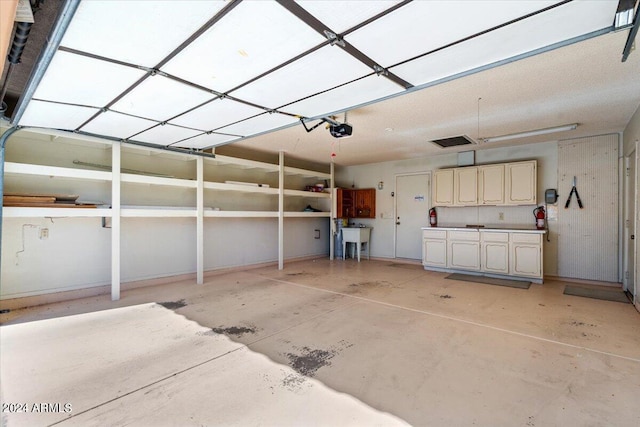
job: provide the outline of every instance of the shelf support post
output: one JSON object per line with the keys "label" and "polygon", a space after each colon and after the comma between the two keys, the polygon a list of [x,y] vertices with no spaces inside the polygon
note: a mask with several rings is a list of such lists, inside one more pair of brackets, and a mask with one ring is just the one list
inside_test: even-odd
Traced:
{"label": "shelf support post", "polygon": [[116,301],[120,299],[120,266],[121,244],[121,141],[114,141],[112,145],[112,215],[111,238],[112,242],[111,253],[111,297],[112,301]]}
{"label": "shelf support post", "polygon": [[279,151],[279,182],[278,215],[278,269],[281,270],[284,268],[284,166],[284,151]]}
{"label": "shelf support post", "polygon": [[[2,202],[4,194],[4,178],[5,156],[5,152],[6,144],[10,136],[21,128],[13,127],[6,130],[0,137],[0,255],[2,252],[2,234],[3,212],[3,204]],[[0,275],[0,283],[2,282]],[[0,274],[1,276],[1,268],[0,270]]]}
{"label": "shelf support post", "polygon": [[334,172],[334,164],[333,159],[330,164],[330,201],[331,203],[329,223],[329,232],[330,254],[330,260],[334,260],[335,246],[335,240],[334,236],[336,231],[335,228],[336,226],[334,218],[336,217],[335,207],[336,205],[335,195]]}
{"label": "shelf support post", "polygon": [[196,157],[197,173],[197,203],[196,238],[197,270],[197,284],[199,285],[203,284],[204,262],[204,160],[202,156]]}

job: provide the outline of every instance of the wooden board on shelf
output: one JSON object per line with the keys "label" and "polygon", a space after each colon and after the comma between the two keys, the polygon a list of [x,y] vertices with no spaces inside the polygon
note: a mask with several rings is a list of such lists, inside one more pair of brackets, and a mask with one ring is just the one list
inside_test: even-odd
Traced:
{"label": "wooden board on shelf", "polygon": [[55,197],[45,196],[16,195],[15,195],[3,195],[3,205],[14,204],[12,205],[27,204],[34,204],[32,203],[41,204],[51,204],[55,203],[56,199]]}
{"label": "wooden board on shelf", "polygon": [[96,208],[99,203],[91,202],[77,202],[79,195],[51,194],[14,193],[8,193],[3,196],[3,206],[12,207],[28,207],[51,208]]}
{"label": "wooden board on shelf", "polygon": [[32,193],[13,193],[9,192],[4,194],[5,197],[10,196],[36,197],[54,197],[56,202],[75,202],[79,197],[79,195],[57,194]]}

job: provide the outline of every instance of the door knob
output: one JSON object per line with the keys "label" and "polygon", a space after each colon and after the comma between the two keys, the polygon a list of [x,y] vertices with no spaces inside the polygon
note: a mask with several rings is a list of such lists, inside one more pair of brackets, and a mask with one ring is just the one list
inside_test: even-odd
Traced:
{"label": "door knob", "polygon": [[397,220],[396,225],[400,225],[400,222],[398,221]]}
{"label": "door knob", "polygon": [[633,240],[635,239],[635,235],[631,235],[630,237],[632,241]]}

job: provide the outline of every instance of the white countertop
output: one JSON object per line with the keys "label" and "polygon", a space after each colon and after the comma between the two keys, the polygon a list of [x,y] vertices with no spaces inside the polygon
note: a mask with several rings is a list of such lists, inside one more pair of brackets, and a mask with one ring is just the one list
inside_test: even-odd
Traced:
{"label": "white countertop", "polygon": [[434,227],[422,227],[423,230],[438,230],[461,231],[480,231],[503,232],[531,233],[544,234],[548,231],[544,230],[540,230],[535,227],[535,225],[496,225],[492,224],[490,225],[484,225],[484,227],[468,227],[465,225],[446,225]]}

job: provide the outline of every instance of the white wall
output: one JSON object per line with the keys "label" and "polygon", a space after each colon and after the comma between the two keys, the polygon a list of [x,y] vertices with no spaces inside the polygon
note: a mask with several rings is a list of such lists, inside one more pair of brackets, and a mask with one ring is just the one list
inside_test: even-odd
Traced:
{"label": "white wall", "polygon": [[[3,218],[1,299],[5,299],[106,285],[110,283],[111,259],[111,229],[102,228],[101,218]],[[121,280],[125,282],[192,273],[196,271],[196,218],[122,218]],[[204,236],[205,254],[205,271],[274,261],[278,260],[277,218],[205,218]],[[6,152],[7,161],[75,168],[73,160],[106,165],[111,165],[111,146],[20,132],[9,139]],[[79,194],[81,199],[111,204],[111,183],[43,177],[19,176],[8,174],[5,178],[5,192]],[[285,218],[285,259],[329,254],[329,218]],[[122,157],[122,168],[162,173],[185,179],[195,179],[195,161],[184,156],[158,153],[154,151],[125,148]],[[123,183],[122,189],[122,205],[195,207],[196,194],[194,189]],[[277,196],[253,195],[241,193],[205,191],[205,206],[218,207],[224,210],[254,210],[277,211]],[[278,173],[263,173],[256,169],[221,167],[205,161],[205,179],[220,182],[228,180],[266,183],[277,187]],[[286,198],[285,210],[300,211],[308,204],[321,209],[319,199]],[[317,181],[297,176],[286,175],[286,187],[301,189]],[[48,228],[49,238],[40,239],[40,230]],[[316,229],[320,230],[320,239],[314,239]]]}
{"label": "white wall", "polygon": [[[353,185],[357,188],[376,188],[379,181],[384,181],[384,191],[376,190],[376,219],[359,219],[355,222],[373,226],[371,241],[371,256],[394,258],[394,200],[390,193],[395,191],[395,176],[402,173],[425,172],[457,165],[457,154],[453,153],[401,161],[394,161],[372,164],[339,168],[336,173],[336,182],[338,186],[349,188]],[[476,164],[484,164],[536,159],[538,163],[538,180],[537,184],[539,205],[544,202],[544,190],[550,188],[557,188],[557,142],[552,142],[476,150]],[[438,208],[438,224],[478,223],[483,224],[534,224],[532,207],[476,207]],[[557,275],[557,223],[549,220],[550,242],[545,242],[544,254],[545,275]],[[497,220],[499,212],[504,213],[504,221]],[[428,225],[428,218],[424,217],[424,225]]]}

